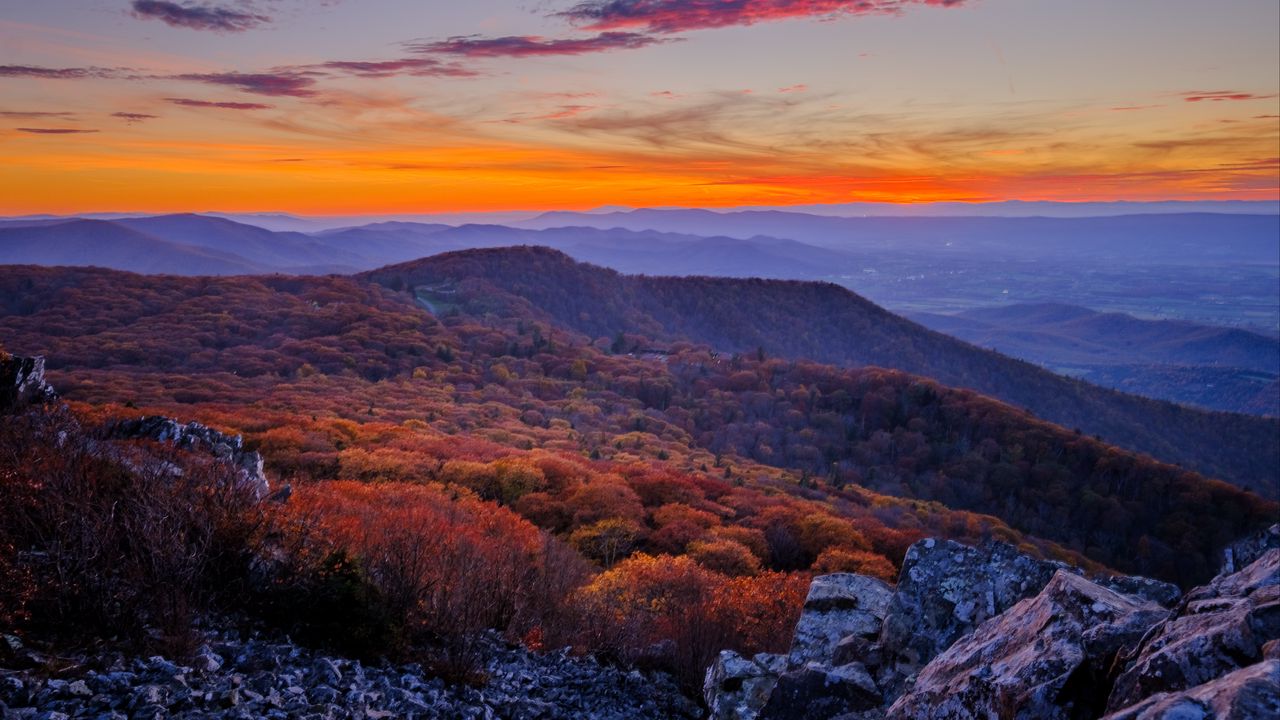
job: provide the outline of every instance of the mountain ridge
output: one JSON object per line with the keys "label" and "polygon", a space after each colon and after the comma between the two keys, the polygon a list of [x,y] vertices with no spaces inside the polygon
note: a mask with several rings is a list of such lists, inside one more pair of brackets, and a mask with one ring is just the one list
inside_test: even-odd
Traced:
{"label": "mountain ridge", "polygon": [[[1232,480],[1267,496],[1276,497],[1274,467],[1280,466],[1280,448],[1275,421],[1194,410],[1124,394],[1064,378],[1027,363],[977,348],[896,316],[839,285],[812,282],[630,276],[578,263],[562,253],[540,247],[452,252],[359,275],[398,291],[464,281],[485,283],[479,294],[499,292],[543,313],[560,324],[593,337],[613,338],[617,333],[649,334],[652,340],[704,342],[721,350],[829,362],[844,366],[876,365],[931,377],[946,385],[971,388],[1029,410],[1049,421],[1101,435],[1112,442]],[[1195,444],[1214,447],[1213,460],[1195,461],[1183,446],[1194,438]]]}

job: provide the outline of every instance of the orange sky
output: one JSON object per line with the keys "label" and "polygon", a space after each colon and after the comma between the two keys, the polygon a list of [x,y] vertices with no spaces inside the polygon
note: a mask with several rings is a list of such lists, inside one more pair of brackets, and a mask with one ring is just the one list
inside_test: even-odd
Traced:
{"label": "orange sky", "polygon": [[885,201],[1280,199],[1280,111],[1275,2],[1242,1],[1217,14],[1184,0],[1058,3],[1034,0],[904,4],[898,12],[828,12],[841,2],[814,3],[815,13],[770,14],[773,0],[750,0],[761,11],[747,18],[694,15],[687,0],[660,0],[665,13],[607,29],[489,1],[450,11],[404,2],[310,4],[283,0],[238,25],[214,26],[204,17],[158,19],[128,10],[130,3],[86,0],[55,11],[35,7],[0,10],[0,212],[7,214],[103,211],[280,211],[339,214],[644,206],[730,206]]}

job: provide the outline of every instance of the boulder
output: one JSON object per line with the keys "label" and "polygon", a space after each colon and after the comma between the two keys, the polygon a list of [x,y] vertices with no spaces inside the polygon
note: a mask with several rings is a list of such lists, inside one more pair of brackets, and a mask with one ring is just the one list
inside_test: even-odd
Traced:
{"label": "boulder", "polygon": [[1113,711],[1131,706],[1156,693],[1183,691],[1205,683],[1262,660],[1268,643],[1280,638],[1280,549],[1271,549],[1242,571],[1218,577],[1208,585],[1189,592],[1172,618],[1158,628],[1137,648],[1116,682],[1107,707]]}
{"label": "boulder", "polygon": [[1269,550],[1280,549],[1280,522],[1264,530],[1229,545],[1223,552],[1223,563],[1220,574],[1231,574],[1252,564]]}
{"label": "boulder", "polygon": [[270,495],[270,486],[263,469],[263,459],[258,452],[245,450],[241,436],[229,436],[197,422],[182,424],[171,418],[160,416],[145,416],[118,422],[110,430],[110,436],[119,439],[145,439],[171,443],[180,449],[206,453],[234,468],[243,486],[249,488],[260,501]]}
{"label": "boulder", "polygon": [[989,620],[933,659],[918,675],[911,689],[894,703],[887,713],[888,718],[942,720],[1001,717],[1049,720],[1098,716],[1106,701],[1105,674],[1113,658],[1126,647],[1138,645],[1145,633],[1169,614],[1155,603],[1133,596],[1122,595],[1065,570],[1059,570],[1036,597],[1023,600],[1004,613]]}
{"label": "boulder", "polygon": [[1280,717],[1280,660],[1268,660],[1233,672],[1222,677],[1184,691],[1173,693],[1159,693],[1125,709],[1107,715],[1103,720],[1242,720]]}
{"label": "boulder", "polygon": [[749,660],[734,652],[726,650],[721,652],[708,670],[704,683],[704,697],[710,712],[708,720],[755,720],[768,700],[779,678],[787,667],[787,658],[781,655],[759,654]]}
{"label": "boulder", "polygon": [[808,663],[804,667],[786,672],[779,678],[759,716],[759,720],[809,720],[813,718],[829,718],[843,714],[875,709],[882,704],[882,696],[872,677],[860,663],[852,663],[832,668],[818,663]]}
{"label": "boulder", "polygon": [[991,542],[976,548],[946,540],[926,539],[913,544],[906,554],[896,591],[890,602],[881,637],[887,670],[902,678],[910,676],[961,637],[985,621],[1003,612],[1022,599],[1036,595],[1064,565],[1032,558],[1003,543]]}
{"label": "boulder", "polygon": [[1102,576],[1092,579],[1098,584],[1122,594],[1133,595],[1157,603],[1163,607],[1171,608],[1175,606],[1181,598],[1182,594],[1180,589],[1174,584],[1139,576],[1118,575],[1120,576]]}
{"label": "boulder", "polygon": [[811,583],[801,616],[797,624],[790,653],[792,666],[801,666],[810,661],[830,664],[838,644],[849,637],[874,638],[879,635],[893,594],[892,588],[876,578],[848,573],[841,573],[815,577]]}
{"label": "boulder", "polygon": [[0,351],[0,413],[14,412],[29,405],[51,401],[57,396],[45,379],[45,360],[42,356],[28,357],[14,356]]}

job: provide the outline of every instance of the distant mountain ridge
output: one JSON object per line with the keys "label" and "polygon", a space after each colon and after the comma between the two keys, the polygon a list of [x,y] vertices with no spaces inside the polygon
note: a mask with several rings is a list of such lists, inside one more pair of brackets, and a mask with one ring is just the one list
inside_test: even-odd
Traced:
{"label": "distant mountain ridge", "polygon": [[199,268],[211,275],[249,274],[262,271],[261,266],[241,256],[215,249],[174,243],[141,230],[114,222],[98,220],[71,220],[39,222],[14,226],[0,225],[0,264],[30,264],[79,266],[92,265],[142,273],[189,274],[192,269]]}
{"label": "distant mountain ridge", "polygon": [[[1097,202],[1008,200],[985,202],[935,202],[911,203],[865,202],[813,204],[735,206],[714,209],[713,212],[774,211],[841,217],[1101,217],[1120,215],[1199,213],[1280,215],[1280,201],[1103,201]],[[436,224],[507,224],[530,220],[549,213],[544,210],[525,210],[461,213],[440,213],[336,216],[295,214],[278,212],[231,212],[211,210],[188,210],[202,215],[218,217],[271,230],[309,232],[389,222]],[[150,216],[164,213],[144,212],[112,212],[69,215],[40,214],[0,218],[0,222],[19,220],[113,219]],[[602,206],[588,210],[568,211],[588,215],[599,215],[637,210],[679,211],[693,208],[671,207],[640,208],[621,206]]]}
{"label": "distant mountain ridge", "polygon": [[1056,375],[1038,367],[969,345],[894,315],[842,287],[824,283],[706,278],[636,277],[576,262],[554,250],[527,247],[457,252],[372,271],[360,276],[401,292],[423,287],[464,289],[490,310],[537,316],[592,337],[607,339],[631,333],[662,342],[692,341],[726,351],[811,360],[845,366],[879,365],[933,378],[947,385],[970,388],[1024,408],[1049,421],[1104,437],[1107,441],[1224,478],[1271,498],[1277,497],[1277,470],[1280,466],[1280,424],[1273,420],[1199,411],[1127,395]]}
{"label": "distant mountain ridge", "polygon": [[1280,370],[1280,340],[1244,330],[1209,326],[1174,320],[1145,320],[1121,313],[1104,313],[1077,306],[1048,303],[1024,303],[973,309],[951,315],[922,313],[908,316],[931,328],[956,335],[976,345],[994,348],[1008,355],[1030,359],[1052,357],[1058,363],[1220,365],[1274,373]]}
{"label": "distant mountain ridge", "polygon": [[1078,306],[1028,303],[980,308],[953,314],[914,313],[907,316],[928,327],[982,347],[1036,363],[1061,373],[1079,377],[1093,383],[1151,397],[1218,410],[1280,416],[1280,339],[1243,330],[1169,320],[1144,320],[1120,313],[1102,313]]}
{"label": "distant mountain ridge", "polygon": [[785,238],[820,247],[858,252],[885,249],[961,255],[981,255],[999,251],[1006,258],[1049,259],[1066,256],[1099,260],[1159,258],[1162,262],[1177,264],[1244,260],[1275,264],[1280,247],[1280,216],[1192,213],[1071,218],[1015,217],[832,217],[780,211],[636,210],[606,214],[550,213],[515,225],[535,230],[576,225],[604,229],[651,230],[707,236],[720,235],[742,239],[762,235]]}

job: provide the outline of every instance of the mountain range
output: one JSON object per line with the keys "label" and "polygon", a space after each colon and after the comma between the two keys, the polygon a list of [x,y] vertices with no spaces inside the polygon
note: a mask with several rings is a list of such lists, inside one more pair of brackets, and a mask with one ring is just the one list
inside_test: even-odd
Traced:
{"label": "mountain range", "polygon": [[[108,220],[27,219],[0,223],[0,262],[54,265],[101,265],[134,272],[197,275],[349,273],[464,249],[526,245],[556,248],[579,260],[635,274],[818,279],[859,266],[865,259],[841,244],[888,244],[870,239],[879,232],[891,232],[893,253],[930,255],[929,246],[972,242],[991,255],[1029,253],[1042,263],[1062,252],[1103,253],[1120,244],[1113,235],[1136,232],[1172,263],[1190,263],[1196,234],[1211,231],[1227,238],[1201,254],[1199,262],[1255,263],[1276,247],[1276,217],[1243,215],[1161,215],[1061,220],[1034,218],[970,218],[966,223],[928,218],[847,219],[774,213],[721,214],[702,211],[638,211],[619,214],[545,215],[538,222],[594,222],[608,225],[625,218],[638,226],[670,221],[691,230],[739,230],[748,237],[708,236],[649,229],[606,229],[578,226],[543,229],[391,222],[305,233],[272,231],[222,218],[188,214]],[[730,352],[763,352],[848,366],[873,365],[902,369],[1004,399],[1052,421],[1258,489],[1270,479],[1264,469],[1276,456],[1231,450],[1237,443],[1269,449],[1268,427],[1233,418],[1225,420],[1106,390],[927,331],[834,284],[738,283],[707,278],[687,281],[615,276],[533,254],[527,277],[504,272],[491,279],[506,293],[522,296],[563,325],[596,337],[641,332],[668,343],[683,338]],[[1022,311],[971,310],[959,315],[922,314],[918,320],[964,340],[1067,373],[1150,396],[1257,414],[1274,413],[1275,343],[1253,333],[1180,324],[1153,325],[1126,316],[1036,304]],[[783,223],[790,234],[854,227],[852,236],[825,247],[758,234],[754,221]],[[416,286],[454,282],[458,278],[435,272],[455,260],[420,263],[401,280]],[[1022,238],[1023,250],[984,235],[992,227]],[[538,283],[542,272],[563,277],[560,283]],[[376,277],[391,277],[402,269],[376,271]]]}
{"label": "mountain range", "polygon": [[1128,395],[1074,380],[927,329],[887,311],[845,289],[831,284],[781,281],[627,276],[607,269],[576,263],[557,251],[529,248],[452,253],[376,270],[361,276],[396,290],[415,292],[421,299],[456,302],[456,288],[482,282],[481,296],[488,311],[525,312],[592,337],[610,340],[632,333],[667,345],[683,341],[705,344],[720,351],[812,360],[847,367],[880,366],[931,377],[947,385],[969,388],[1026,409],[1054,423],[1104,437],[1107,441],[1230,480],[1268,496],[1277,496],[1275,467],[1280,467],[1280,435],[1276,421],[1200,411]]}
{"label": "mountain range", "polygon": [[954,314],[914,313],[910,318],[930,328],[1001,353],[1033,362],[1057,372],[1136,394],[1214,409],[1275,416],[1280,414],[1280,385],[1276,384],[1280,366],[1280,339],[1240,329],[1209,326],[1182,321],[1141,319],[1119,313],[1101,313],[1083,307],[1051,304],[1014,304],[973,309]]}

